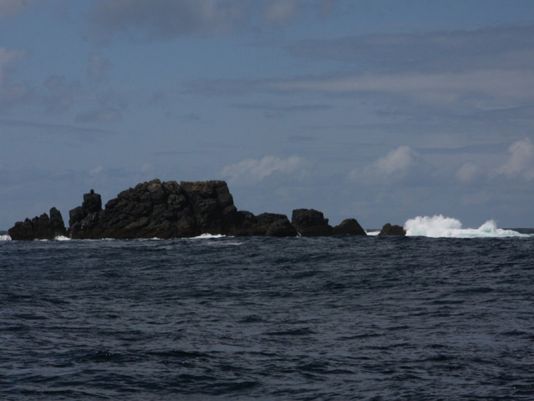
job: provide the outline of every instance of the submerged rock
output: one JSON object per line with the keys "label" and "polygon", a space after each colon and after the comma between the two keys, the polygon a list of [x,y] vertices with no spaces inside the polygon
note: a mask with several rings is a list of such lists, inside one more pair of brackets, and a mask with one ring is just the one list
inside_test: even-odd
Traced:
{"label": "submerged rock", "polygon": [[332,228],[328,223],[328,219],[325,219],[322,212],[312,209],[295,209],[292,213],[292,224],[301,236],[328,236],[332,234]]}
{"label": "submerged rock", "polygon": [[50,211],[50,216],[45,213],[32,219],[25,219],[24,221],[16,222],[14,226],[8,230],[8,235],[14,240],[53,239],[58,236],[66,236],[66,230],[61,213],[54,206]]}
{"label": "submerged rock", "polygon": [[336,236],[367,236],[366,232],[361,226],[355,218],[349,218],[351,219],[346,219],[342,221],[339,225],[335,226],[332,231],[332,234]]}
{"label": "submerged rock", "polygon": [[398,225],[392,225],[388,223],[383,226],[383,227],[378,236],[382,237],[387,236],[406,236],[406,232],[403,227],[402,227]]}

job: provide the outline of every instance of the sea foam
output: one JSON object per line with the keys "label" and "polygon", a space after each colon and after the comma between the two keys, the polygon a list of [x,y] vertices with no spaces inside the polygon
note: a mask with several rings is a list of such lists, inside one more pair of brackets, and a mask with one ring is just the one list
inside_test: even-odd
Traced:
{"label": "sea foam", "polygon": [[404,227],[408,236],[422,236],[436,238],[494,238],[517,237],[528,237],[529,235],[520,233],[512,230],[500,229],[493,220],[489,220],[477,228],[463,228],[461,221],[457,219],[443,216],[444,215],[435,215],[433,216],[420,216],[410,219],[405,222]]}
{"label": "sea foam", "polygon": [[198,236],[193,237],[190,239],[214,239],[223,238],[227,237],[227,236],[220,234],[212,234],[206,233]]}
{"label": "sea foam", "polygon": [[57,236],[53,239],[56,241],[69,241],[72,239],[69,237],[63,236],[59,235],[61,236]]}
{"label": "sea foam", "polygon": [[12,238],[8,235],[0,235],[0,241],[10,241],[11,239]]}

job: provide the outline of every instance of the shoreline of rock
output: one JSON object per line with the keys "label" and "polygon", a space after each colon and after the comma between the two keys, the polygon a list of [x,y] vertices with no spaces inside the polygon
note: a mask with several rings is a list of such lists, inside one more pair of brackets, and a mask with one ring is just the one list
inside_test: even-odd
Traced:
{"label": "shoreline of rock", "polygon": [[[355,218],[346,219],[336,226],[331,226],[321,211],[313,209],[294,209],[290,221],[286,215],[274,213],[263,213],[258,215],[237,209],[227,185],[224,181],[162,181],[155,179],[137,185],[119,193],[102,207],[102,197],[92,189],[83,196],[82,205],[71,209],[69,213],[69,228],[65,226],[61,212],[54,207],[49,212],[33,218],[17,222],[7,231],[12,240],[52,239],[63,236],[73,239],[95,239],[110,238],[114,239],[189,238],[205,234],[236,236],[268,236],[272,237],[319,236],[367,236],[366,232]],[[404,236],[406,231],[401,227],[387,224],[378,236]]]}

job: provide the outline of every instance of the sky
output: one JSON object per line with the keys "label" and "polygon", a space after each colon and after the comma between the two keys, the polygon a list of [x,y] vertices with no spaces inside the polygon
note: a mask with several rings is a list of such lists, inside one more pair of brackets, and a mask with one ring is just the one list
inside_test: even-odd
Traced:
{"label": "sky", "polygon": [[502,227],[534,227],[534,1],[525,0],[171,0],[0,0],[0,228],[7,229],[17,220],[41,214],[56,205],[68,221],[68,211],[81,203],[82,194],[93,187],[106,201],[128,187],[156,177],[166,181],[226,179],[238,208],[258,213],[266,211],[290,214],[293,208],[321,209],[334,225],[346,217],[356,217],[364,227],[379,227],[387,222],[401,224],[414,216],[441,214],[459,219],[467,226],[477,226],[492,218]]}

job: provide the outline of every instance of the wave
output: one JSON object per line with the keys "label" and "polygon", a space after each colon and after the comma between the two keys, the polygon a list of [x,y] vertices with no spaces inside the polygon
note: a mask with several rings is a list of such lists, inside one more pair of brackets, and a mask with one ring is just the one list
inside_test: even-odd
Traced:
{"label": "wave", "polygon": [[218,234],[212,234],[206,233],[198,236],[192,237],[190,238],[193,239],[215,239],[228,237],[226,235]]}
{"label": "wave", "polygon": [[56,241],[69,241],[72,239],[69,237],[63,236],[59,235],[61,236],[57,236],[53,239]]}
{"label": "wave", "polygon": [[0,235],[0,241],[10,241],[11,239],[12,238],[8,235]]}
{"label": "wave", "polygon": [[477,228],[463,228],[461,221],[457,219],[443,216],[444,215],[436,215],[432,216],[418,216],[405,222],[404,227],[408,236],[420,236],[436,238],[495,238],[518,237],[529,237],[529,234],[522,234],[516,231],[498,228],[494,220],[489,220]]}

